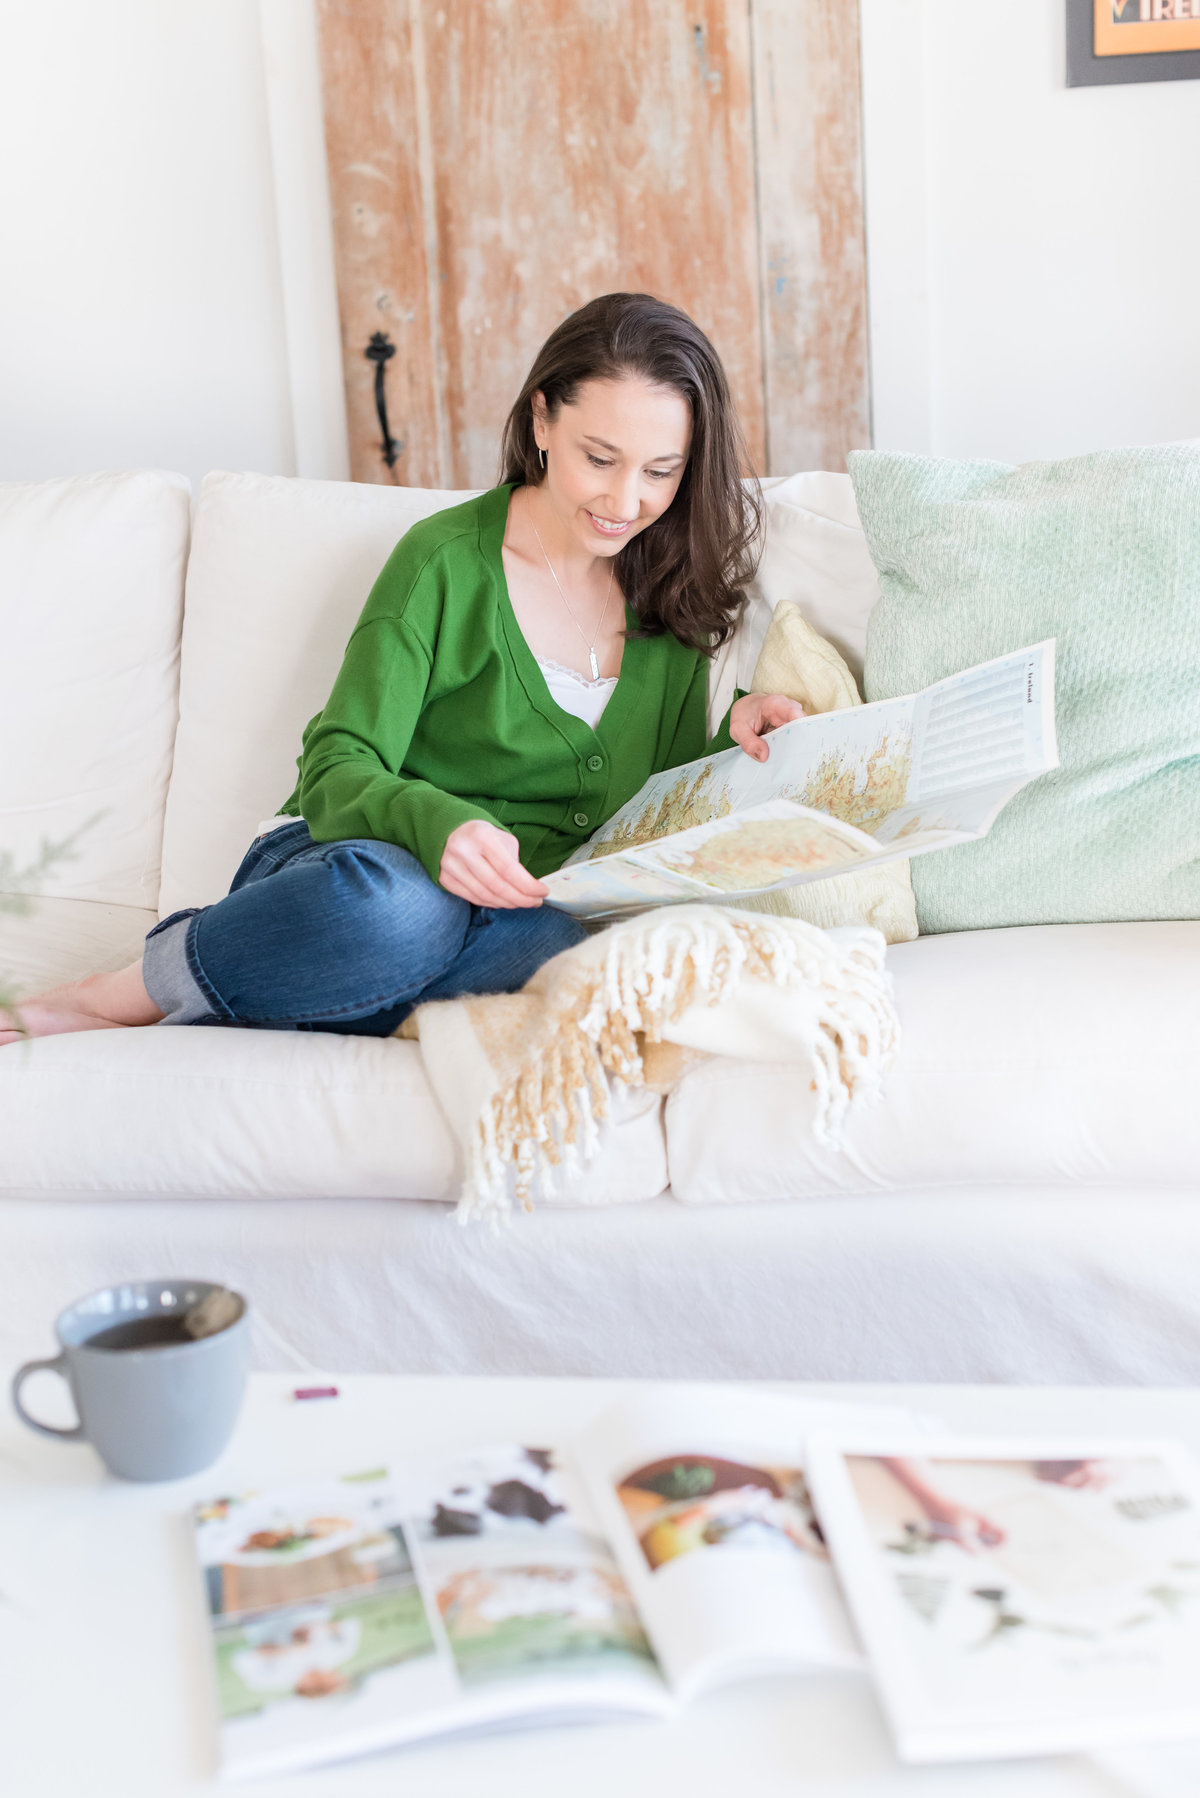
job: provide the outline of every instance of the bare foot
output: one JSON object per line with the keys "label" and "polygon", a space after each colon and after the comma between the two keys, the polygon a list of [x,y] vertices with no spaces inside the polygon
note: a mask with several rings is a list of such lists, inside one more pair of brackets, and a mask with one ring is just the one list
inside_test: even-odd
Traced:
{"label": "bare foot", "polygon": [[139,960],[123,970],[89,976],[19,1002],[13,1013],[0,1010],[0,1046],[33,1037],[80,1031],[148,1025],[159,1021],[163,1015],[145,991]]}

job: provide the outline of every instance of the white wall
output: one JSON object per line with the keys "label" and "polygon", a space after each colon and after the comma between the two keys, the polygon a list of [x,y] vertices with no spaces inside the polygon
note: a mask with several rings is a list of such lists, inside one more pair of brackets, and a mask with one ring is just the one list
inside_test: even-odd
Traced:
{"label": "white wall", "polygon": [[167,466],[198,478],[211,466],[293,473],[295,460],[258,12],[249,0],[4,0],[0,39],[0,479],[27,479],[104,467]]}
{"label": "white wall", "polygon": [[1200,81],[1065,89],[1062,0],[862,0],[868,263],[871,289],[875,442],[882,447],[1021,461],[1111,445],[1200,437],[1200,335],[1195,322],[1200,266],[1194,174],[1200,162]]}
{"label": "white wall", "polygon": [[[211,466],[334,476],[345,473],[345,438],[310,0],[0,0],[0,479],[25,479],[102,467],[162,465],[199,477]],[[1018,460],[1114,444],[1200,436],[1200,335],[1194,323],[1200,271],[1193,174],[1200,161],[1200,82],[1065,90],[1062,0],[862,0],[874,427],[879,446]]]}

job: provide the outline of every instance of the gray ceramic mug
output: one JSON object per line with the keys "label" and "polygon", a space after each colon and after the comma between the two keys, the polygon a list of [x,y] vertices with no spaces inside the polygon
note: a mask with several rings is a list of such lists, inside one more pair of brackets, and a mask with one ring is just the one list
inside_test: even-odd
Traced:
{"label": "gray ceramic mug", "polygon": [[[126,1338],[170,1324],[217,1287],[206,1281],[168,1279],[116,1284],[79,1300],[60,1315],[54,1328],[62,1351],[52,1359],[30,1361],[20,1368],[12,1383],[12,1401],[22,1421],[41,1434],[61,1440],[90,1442],[112,1473],[130,1480],[152,1481],[179,1478],[202,1470],[219,1456],[231,1436],[243,1399],[249,1353],[249,1307],[239,1294],[235,1320],[211,1336],[130,1347],[104,1347],[93,1339],[116,1330]],[[26,1412],[19,1395],[27,1377],[42,1368],[58,1372],[69,1384],[79,1422],[65,1430],[41,1422]]]}

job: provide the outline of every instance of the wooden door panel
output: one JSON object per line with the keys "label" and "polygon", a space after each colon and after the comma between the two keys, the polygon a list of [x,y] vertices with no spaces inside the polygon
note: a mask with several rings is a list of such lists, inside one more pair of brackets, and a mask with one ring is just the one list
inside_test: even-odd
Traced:
{"label": "wooden door panel", "polygon": [[867,348],[867,298],[861,154],[861,78],[856,6],[838,0],[753,0],[752,17],[768,470],[774,474],[809,469],[844,470],[847,450],[870,446]]}
{"label": "wooden door panel", "polygon": [[[439,480],[438,408],[436,402],[436,315],[430,298],[436,285],[427,246],[427,215],[418,136],[420,23],[417,0],[373,0],[367,5],[320,0],[322,76],[353,480],[437,487]],[[400,440],[396,465],[390,472],[382,457],[373,396],[374,368],[363,353],[372,335],[382,330],[397,348],[386,372],[390,427]]]}
{"label": "wooden door panel", "polygon": [[[436,486],[487,486],[495,479],[499,428],[540,343],[564,315],[598,292],[646,289],[685,307],[711,335],[729,371],[755,467],[835,466],[865,431],[865,313],[861,296],[861,202],[857,189],[857,8],[837,0],[517,0],[319,0],[327,127],[354,478]],[[390,431],[399,441],[393,470],[383,464],[366,345],[382,329],[396,348],[386,374]],[[841,118],[838,94],[852,80],[853,119]]]}
{"label": "wooden door panel", "polygon": [[712,336],[729,372],[756,460],[762,456],[762,354],[757,301],[757,259],[748,27],[745,7],[726,0],[672,0],[650,7],[642,0],[594,0],[586,7],[555,0],[521,0],[521,4],[446,6],[427,38],[431,131],[434,148],[438,247],[444,281],[443,371],[454,482],[486,483],[495,473],[497,431],[544,337],[567,313],[597,293],[621,289],[652,291],[686,308]]}

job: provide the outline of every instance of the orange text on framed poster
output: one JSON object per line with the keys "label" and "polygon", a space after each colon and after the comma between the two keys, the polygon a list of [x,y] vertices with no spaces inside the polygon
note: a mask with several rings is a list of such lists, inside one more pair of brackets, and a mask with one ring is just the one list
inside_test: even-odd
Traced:
{"label": "orange text on framed poster", "polygon": [[1200,50],[1200,0],[1094,0],[1094,54],[1099,57]]}

